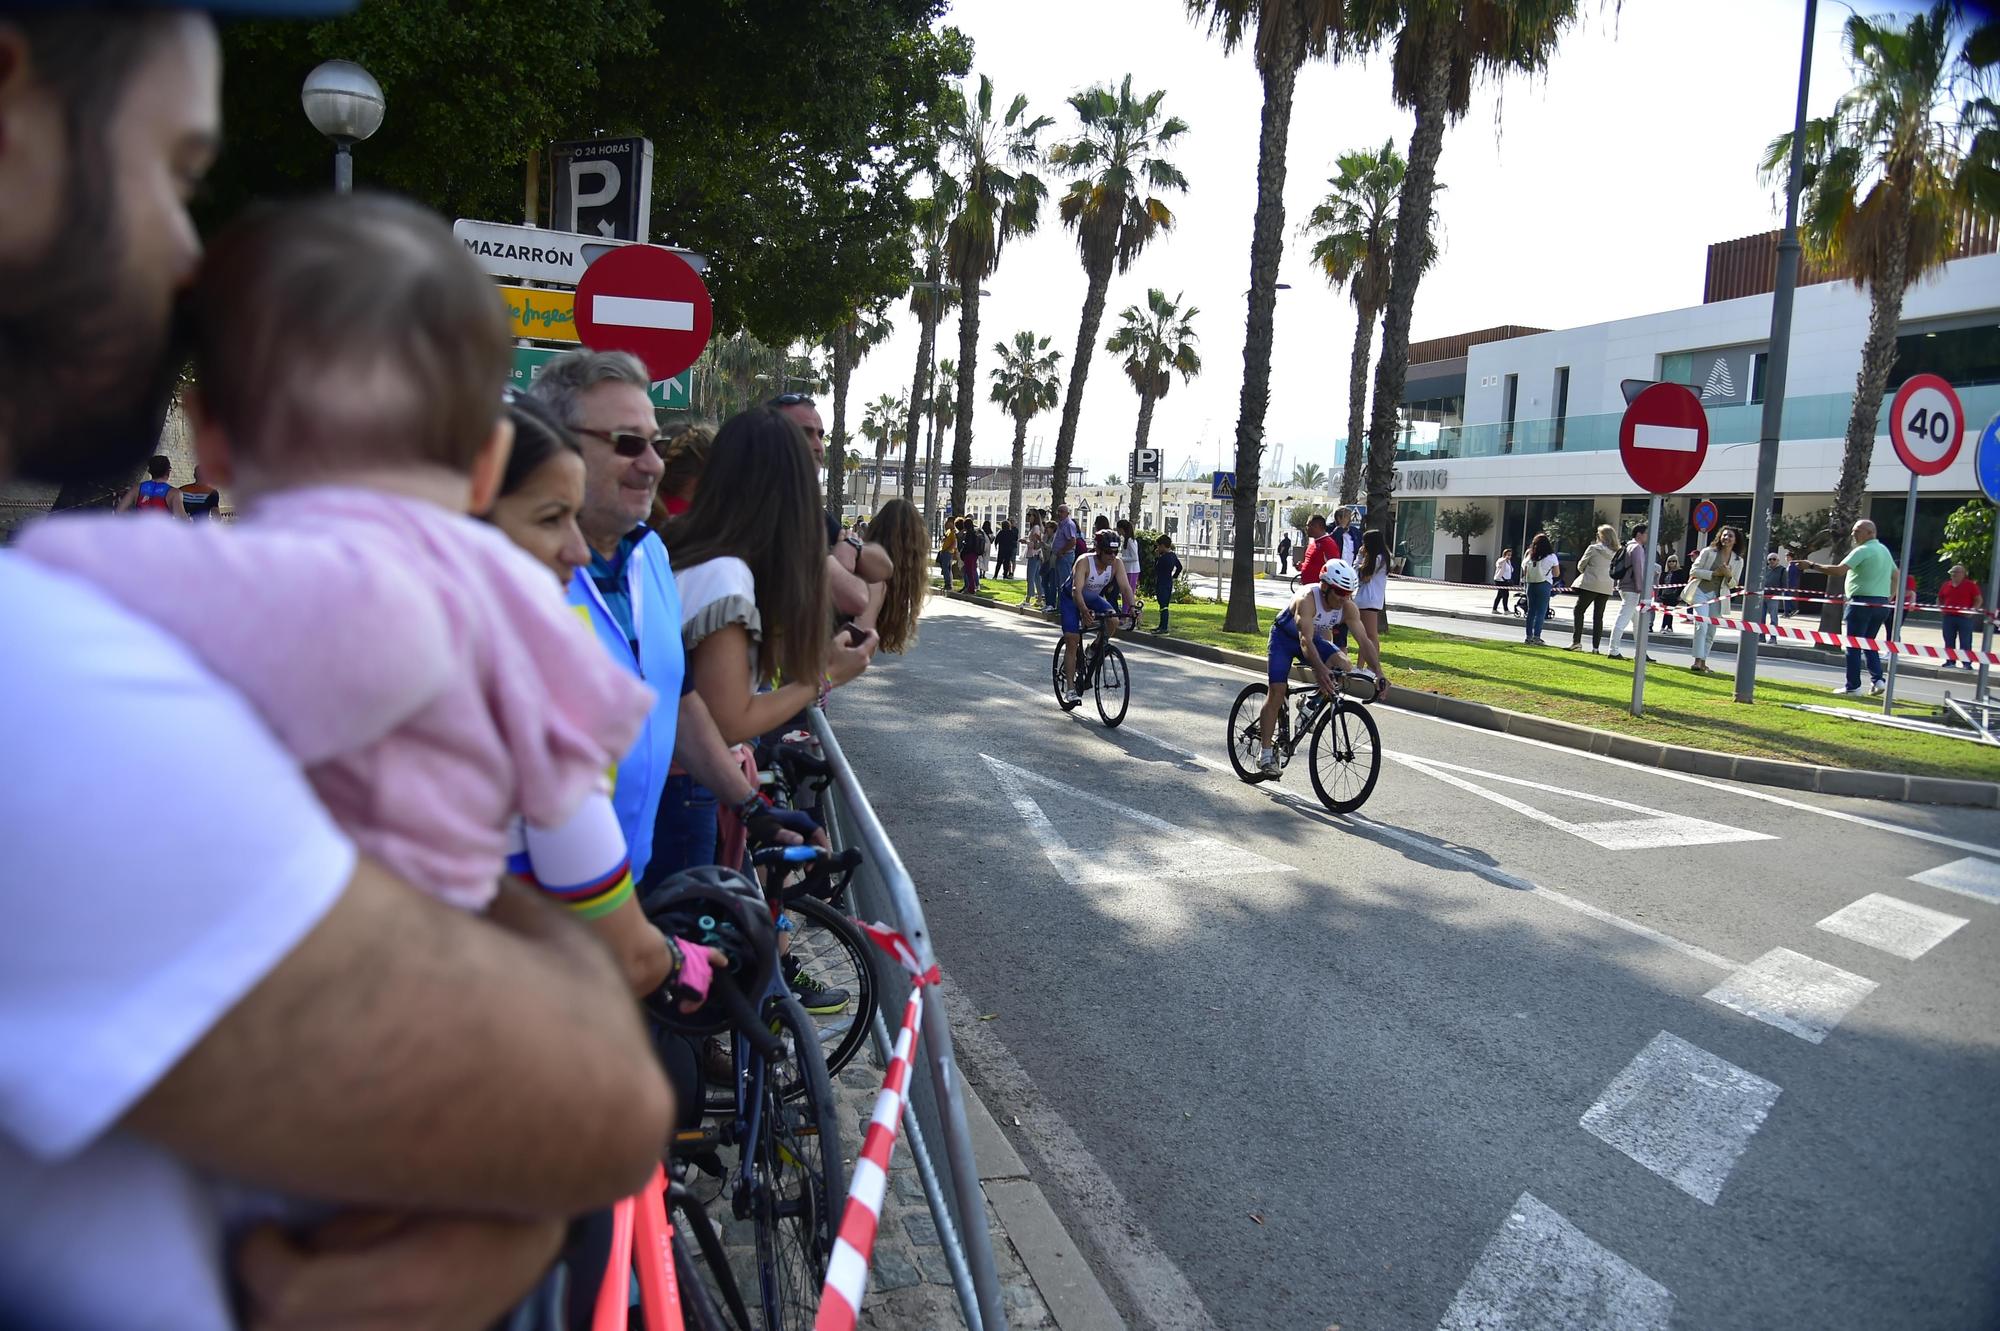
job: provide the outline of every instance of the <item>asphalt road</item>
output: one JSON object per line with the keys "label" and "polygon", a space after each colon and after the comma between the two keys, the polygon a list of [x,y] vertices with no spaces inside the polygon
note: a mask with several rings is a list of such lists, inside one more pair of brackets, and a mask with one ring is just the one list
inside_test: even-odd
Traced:
{"label": "asphalt road", "polygon": [[[832,719],[923,894],[952,997],[963,1061],[1133,1325],[1242,1328],[1996,1326],[2000,1308],[2000,813],[1839,800],[1677,777],[1376,707],[1388,760],[1362,817],[1336,818],[1314,804],[1303,753],[1279,786],[1246,786],[1225,769],[1224,711],[1249,676],[1133,646],[1131,715],[1108,731],[1090,706],[1065,716],[1049,696],[1050,630],[1014,616],[938,601],[908,659],[887,659],[836,698]],[[1959,891],[1911,881],[1929,870]]]}

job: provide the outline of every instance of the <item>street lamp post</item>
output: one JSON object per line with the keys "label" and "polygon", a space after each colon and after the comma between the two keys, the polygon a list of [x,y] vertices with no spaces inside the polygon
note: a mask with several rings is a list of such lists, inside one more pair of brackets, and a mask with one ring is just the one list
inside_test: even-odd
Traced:
{"label": "street lamp post", "polygon": [[306,78],[301,94],[302,107],[313,126],[335,144],[334,188],[337,193],[350,193],[353,186],[352,145],[373,135],[381,125],[386,109],[384,94],[374,78],[359,65],[346,60],[329,60],[315,67]]}

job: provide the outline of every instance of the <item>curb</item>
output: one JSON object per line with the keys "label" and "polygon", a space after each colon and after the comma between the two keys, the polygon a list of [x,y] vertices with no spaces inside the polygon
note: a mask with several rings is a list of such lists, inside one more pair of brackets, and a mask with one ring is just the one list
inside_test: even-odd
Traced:
{"label": "curb", "polygon": [[[1427,692],[1397,688],[1383,705],[1660,769],[1815,793],[1911,803],[2000,809],[2000,783],[1863,770],[1736,755],[1635,738],[1580,725]],[[1200,643],[1149,635],[1131,640],[1167,653],[1239,669],[1259,671],[1266,665],[1262,657]],[[1048,621],[1048,615],[984,597],[951,591],[951,599]],[[1459,612],[1451,617],[1484,618]]]}

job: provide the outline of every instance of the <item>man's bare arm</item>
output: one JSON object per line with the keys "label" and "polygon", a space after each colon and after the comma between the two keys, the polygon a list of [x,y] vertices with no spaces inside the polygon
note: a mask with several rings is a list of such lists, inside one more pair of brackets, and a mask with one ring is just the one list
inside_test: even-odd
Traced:
{"label": "man's bare arm", "polygon": [[671,1125],[673,1099],[645,1036],[629,989],[604,949],[554,908],[507,887],[488,918],[451,910],[364,860],[322,921],[128,1113],[123,1125],[194,1163],[245,1181],[325,1200],[380,1206],[530,1213],[572,1213],[634,1192],[659,1157]]}

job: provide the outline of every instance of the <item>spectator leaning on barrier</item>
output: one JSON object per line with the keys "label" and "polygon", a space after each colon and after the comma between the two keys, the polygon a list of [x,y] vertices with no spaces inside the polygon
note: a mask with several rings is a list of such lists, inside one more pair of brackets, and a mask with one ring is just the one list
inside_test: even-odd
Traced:
{"label": "spectator leaning on barrier", "polygon": [[[560,1217],[630,1192],[657,1163],[672,1104],[623,980],[603,950],[556,912],[510,892],[488,918],[445,909],[357,854],[250,708],[168,637],[80,584],[0,554],[0,587],[11,625],[0,645],[0,688],[10,703],[10,775],[0,792],[13,892],[0,961],[0,1192],[14,1207],[0,1236],[0,1304],[11,1324],[54,1328],[155,1324],[205,1330],[268,1322],[278,1299],[294,1324],[358,1325],[393,1288],[404,1325],[471,1325],[497,1318],[544,1270],[560,1239]],[[25,202],[0,233],[0,474],[97,486],[129,476],[153,448],[180,365],[169,346],[169,313],[200,252],[185,202],[220,144],[220,51],[211,21],[199,11],[24,8],[0,0],[0,197]],[[199,1179],[215,1175],[308,1197],[361,1199],[389,1215],[332,1252],[312,1229],[251,1231],[225,1261],[214,1196]],[[162,856],[139,824],[164,827],[200,856]],[[261,10],[330,15],[345,7],[271,4]],[[173,698],[174,726],[158,725],[160,698]]]}
{"label": "spectator leaning on barrier", "polygon": [[1618,649],[1629,626],[1635,628],[1648,612],[1641,606],[1642,585],[1650,553],[1648,545],[1649,526],[1642,522],[1634,527],[1628,541],[1610,570],[1622,602],[1612,631],[1609,659],[1626,659]]}
{"label": "spectator leaning on barrier", "polygon": [[[1866,518],[1856,521],[1852,530],[1853,545],[1842,561],[1833,565],[1804,560],[1807,568],[1829,575],[1842,572],[1845,576],[1846,635],[1872,641],[1893,618],[1889,602],[1895,582],[1896,568],[1894,557],[1878,539],[1874,523]],[[1879,651],[1872,646],[1866,650],[1849,645],[1845,650],[1846,678],[1844,686],[1833,691],[1841,696],[1861,693],[1860,672],[1864,658],[1871,678],[1871,692],[1879,694],[1885,690],[1885,672]]]}
{"label": "spectator leaning on barrier", "polygon": [[[1982,602],[1980,585],[1969,578],[1966,565],[1954,564],[1950,569],[1947,581],[1940,586],[1939,592],[1945,648],[1974,651],[1974,627],[1979,621]],[[1947,662],[1941,668],[1975,669],[1973,662]]]}

